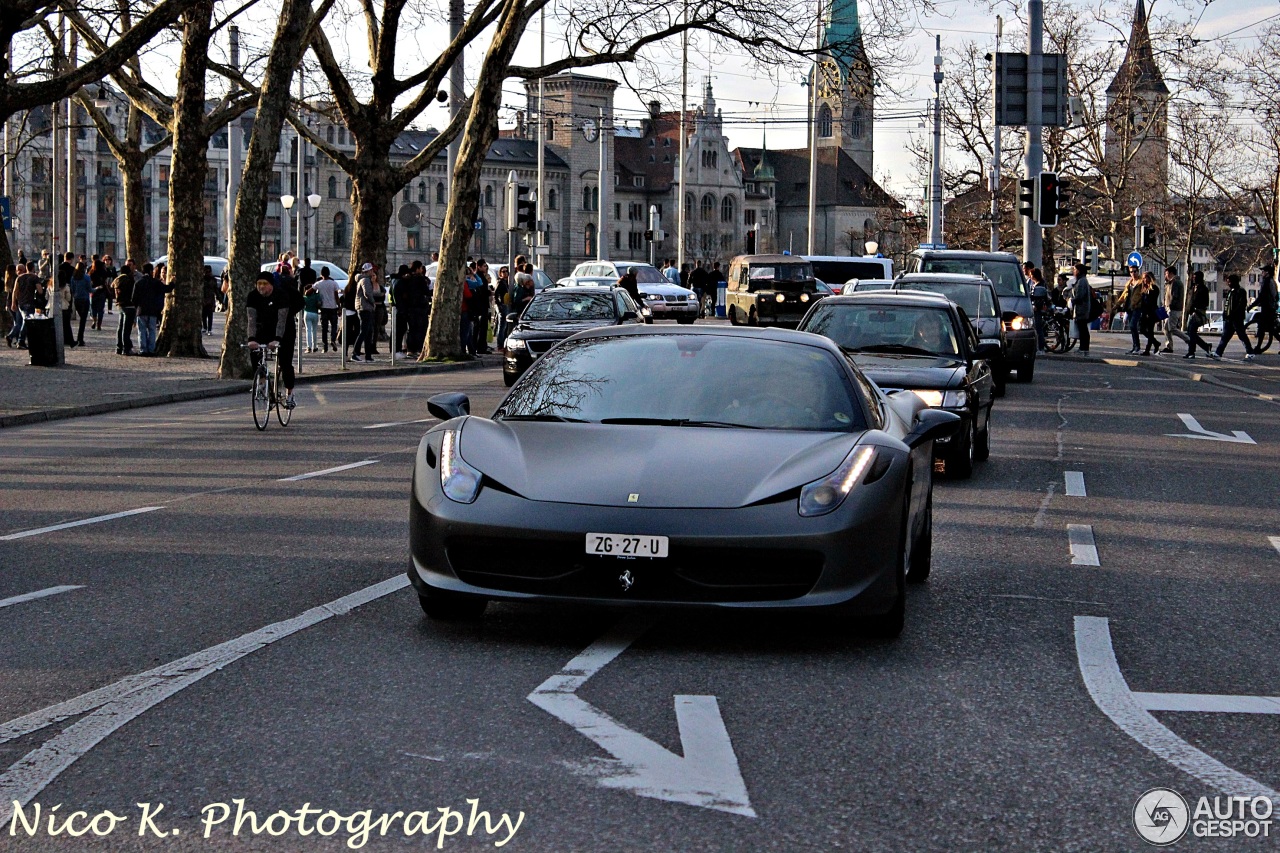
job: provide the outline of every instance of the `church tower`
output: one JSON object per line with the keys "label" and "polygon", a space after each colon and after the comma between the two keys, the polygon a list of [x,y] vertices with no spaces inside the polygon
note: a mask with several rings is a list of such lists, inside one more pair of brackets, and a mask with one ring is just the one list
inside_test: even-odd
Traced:
{"label": "church tower", "polygon": [[864,47],[856,0],[832,0],[824,26],[823,47],[825,55],[817,64],[815,71],[816,83],[810,90],[813,100],[817,148],[842,148],[869,176],[873,174],[874,75]]}
{"label": "church tower", "polygon": [[1168,180],[1168,150],[1167,127],[1169,91],[1155,62],[1148,26],[1145,0],[1137,0],[1125,57],[1107,91],[1107,122],[1105,142],[1105,159],[1109,173],[1128,188],[1125,199],[1138,204],[1164,197]]}

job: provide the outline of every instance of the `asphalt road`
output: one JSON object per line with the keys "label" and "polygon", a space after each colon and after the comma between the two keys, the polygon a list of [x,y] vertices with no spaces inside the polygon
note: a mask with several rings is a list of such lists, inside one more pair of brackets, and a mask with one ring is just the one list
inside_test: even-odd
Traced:
{"label": "asphalt road", "polygon": [[[936,483],[933,578],[909,594],[907,631],[893,643],[849,639],[831,622],[806,616],[610,611],[496,604],[478,625],[428,624],[404,581],[410,467],[431,392],[466,389],[477,413],[489,413],[506,391],[496,370],[300,387],[293,425],[256,432],[245,400],[226,398],[6,430],[0,484],[0,650],[0,813],[18,798],[29,821],[43,808],[35,835],[6,820],[0,848],[18,850],[348,850],[348,824],[327,839],[280,822],[232,833],[237,798],[258,818],[308,807],[341,815],[427,811],[449,831],[478,803],[494,820],[524,812],[517,830],[405,837],[399,822],[364,849],[494,849],[542,851],[809,850],[1142,850],[1132,812],[1143,791],[1167,785],[1194,804],[1245,779],[1263,791],[1280,789],[1280,713],[1239,713],[1250,697],[1280,696],[1280,544],[1278,407],[1222,388],[1110,364],[1042,362],[1033,385],[1012,384],[995,411],[992,456],[969,481]],[[638,636],[578,689],[578,697],[677,757],[685,753],[673,697],[714,696],[754,817],[618,788],[616,760],[526,697],[619,625]],[[49,809],[60,803],[54,827],[74,810],[127,816],[109,835],[50,836]],[[1133,702],[1171,702],[1169,694],[1214,694],[1225,712],[1184,697],[1195,710],[1135,712]],[[1277,841],[1187,838],[1179,849],[1274,849]],[[141,509],[131,515],[29,535],[14,534]],[[150,826],[140,826],[141,802],[166,806]],[[202,818],[219,816],[222,802],[232,813],[204,839]],[[1198,438],[1180,414],[1233,441]],[[365,463],[301,480],[289,477]]]}

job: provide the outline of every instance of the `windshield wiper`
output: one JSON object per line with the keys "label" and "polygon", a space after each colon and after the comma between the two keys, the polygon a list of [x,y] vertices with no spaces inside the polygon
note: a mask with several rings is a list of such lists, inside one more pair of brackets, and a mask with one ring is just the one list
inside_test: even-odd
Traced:
{"label": "windshield wiper", "polygon": [[585,423],[591,422],[586,419],[567,417],[554,414],[545,413],[543,414],[530,414],[502,415],[500,420],[511,421],[527,421]]}
{"label": "windshield wiper", "polygon": [[841,347],[847,352],[855,353],[862,352],[877,352],[894,353],[915,354],[929,356],[938,356],[939,354],[923,349],[906,345],[896,344],[878,344],[859,347]]}
{"label": "windshield wiper", "polygon": [[600,423],[604,424],[639,425],[651,425],[685,427],[703,427],[760,429],[764,427],[741,423],[712,420],[703,420],[684,418],[621,417],[601,419]]}

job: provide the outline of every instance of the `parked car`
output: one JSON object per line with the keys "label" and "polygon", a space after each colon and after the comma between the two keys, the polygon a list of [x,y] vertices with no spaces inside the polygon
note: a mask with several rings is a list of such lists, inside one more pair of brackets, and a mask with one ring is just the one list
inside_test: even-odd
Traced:
{"label": "parked car", "polygon": [[[1012,253],[930,249],[916,249],[908,259],[907,273],[926,272],[985,275],[995,286],[1007,341],[1007,357],[998,369],[1017,372],[1019,381],[1029,382],[1033,380],[1038,343],[1034,327],[1033,313],[1030,298],[1018,257]],[[1049,278],[1052,281],[1052,270],[1048,270]],[[1001,385],[1005,380],[1006,376],[1000,376]]]}
{"label": "parked car", "polygon": [[503,363],[503,379],[508,387],[512,386],[530,365],[558,342],[579,331],[606,326],[634,324],[640,322],[637,306],[627,293],[620,288],[592,286],[566,286],[546,289],[530,300],[506,338]]}
{"label": "parked car", "polygon": [[814,302],[826,295],[818,287],[810,263],[802,257],[778,254],[736,256],[730,264],[726,297],[726,312],[732,325],[765,325],[796,326]]}
{"label": "parked car", "polygon": [[805,317],[797,329],[827,336],[849,355],[862,372],[888,394],[904,390],[917,394],[927,405],[955,413],[962,418],[962,427],[955,437],[934,442],[935,458],[943,459],[947,476],[966,479],[971,475],[975,461],[986,460],[990,451],[990,419],[994,396],[994,379],[988,358],[999,354],[998,343],[980,344],[969,320],[960,307],[939,294],[905,291],[881,291],[821,300]]}
{"label": "parked car", "polygon": [[[210,267],[215,277],[220,278],[223,272],[229,264],[229,259],[217,256],[203,256],[203,264]],[[159,264],[167,264],[167,255],[163,255],[152,261],[153,266]]]}
{"label": "parked car", "polygon": [[[342,287],[344,287],[349,279],[348,273],[340,266],[331,262],[320,259],[312,259],[311,266],[319,278],[322,269],[326,267],[329,269],[330,277]],[[261,264],[261,271],[273,272],[277,266],[276,262]]]}
{"label": "parked car", "polygon": [[643,305],[651,313],[645,320],[664,319],[673,319],[680,323],[691,324],[698,318],[700,311],[696,294],[693,290],[670,283],[657,268],[648,263],[632,261],[593,261],[579,264],[571,275],[560,282],[613,284],[629,269],[635,269],[639,294]]}
{"label": "parked car", "polygon": [[[895,280],[894,291],[923,291],[941,294],[957,304],[964,312],[974,329],[980,344],[993,345],[988,351],[993,375],[996,396],[1004,395],[1007,374],[1008,344],[999,309],[999,303],[993,283],[986,276],[936,273],[904,274]],[[995,345],[1000,349],[996,354]]]}
{"label": "parked car", "polygon": [[1198,331],[1202,336],[1215,335],[1221,336],[1223,329],[1223,311],[1206,311],[1207,323]]}
{"label": "parked car", "polygon": [[443,421],[425,434],[416,452],[410,500],[410,578],[428,618],[479,618],[489,600],[556,600],[572,605],[605,601],[616,605],[834,609],[851,630],[889,638],[904,626],[906,583],[922,581],[930,574],[932,530],[932,442],[955,432],[960,420],[908,393],[885,397],[826,337],[784,330],[634,325],[579,333],[553,348],[512,388],[490,419],[472,415],[465,393],[443,393],[428,400],[429,411]]}
{"label": "parked car", "polygon": [[866,292],[891,289],[893,285],[893,279],[863,279],[853,278],[842,285],[840,291],[841,295],[848,295],[858,292]]}

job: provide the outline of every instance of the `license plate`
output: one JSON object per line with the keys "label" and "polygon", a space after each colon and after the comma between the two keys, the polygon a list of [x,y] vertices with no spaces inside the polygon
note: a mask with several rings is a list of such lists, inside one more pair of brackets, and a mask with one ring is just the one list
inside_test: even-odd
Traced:
{"label": "license plate", "polygon": [[595,555],[621,557],[664,558],[668,556],[668,537],[662,536],[592,533],[587,533],[585,545],[586,553]]}

